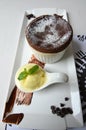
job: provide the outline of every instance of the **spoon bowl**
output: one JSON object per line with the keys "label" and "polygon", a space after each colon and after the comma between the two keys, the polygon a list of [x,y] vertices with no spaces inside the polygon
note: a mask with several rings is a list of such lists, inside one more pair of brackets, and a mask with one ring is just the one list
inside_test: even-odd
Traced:
{"label": "spoon bowl", "polygon": [[56,84],[60,83],[64,83],[68,82],[68,75],[64,73],[52,73],[46,72],[47,81],[46,79],[46,81],[41,87],[34,90],[32,91],[34,92],[44,89],[48,87],[53,84],[58,83]]}
{"label": "spoon bowl", "polygon": [[[52,84],[58,83],[56,84],[61,83],[66,83],[68,80],[68,75],[64,73],[53,73],[45,72],[46,74],[46,79],[45,83],[41,86],[32,90],[30,90],[28,89],[27,91],[21,87],[16,84],[18,88],[22,91],[26,93],[39,91],[46,88],[47,87],[48,87]],[[40,78],[40,77],[39,76],[39,78]],[[38,80],[39,80],[39,79],[38,78]],[[58,87],[58,86],[57,85],[57,87]]]}

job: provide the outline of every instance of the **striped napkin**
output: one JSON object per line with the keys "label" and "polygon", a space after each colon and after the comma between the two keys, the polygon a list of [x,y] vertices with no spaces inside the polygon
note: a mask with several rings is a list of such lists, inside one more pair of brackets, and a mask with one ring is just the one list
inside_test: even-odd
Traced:
{"label": "striped napkin", "polygon": [[73,41],[73,47],[75,60],[77,73],[79,86],[81,99],[82,106],[83,116],[84,122],[86,125],[86,35],[76,35],[78,36],[74,36]]}

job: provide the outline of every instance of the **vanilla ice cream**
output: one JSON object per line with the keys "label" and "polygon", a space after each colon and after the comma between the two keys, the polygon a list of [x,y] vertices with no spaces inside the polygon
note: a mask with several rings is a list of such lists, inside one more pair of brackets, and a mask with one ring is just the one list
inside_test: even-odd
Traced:
{"label": "vanilla ice cream", "polygon": [[37,64],[30,63],[25,65],[21,67],[20,67],[16,73],[15,78],[15,82],[17,86],[21,91],[28,92],[32,92],[32,91],[37,89],[41,87],[43,84],[44,86],[44,84],[46,80],[46,73],[39,65],[37,71],[31,74],[29,74],[24,78],[21,80],[18,79],[18,78],[20,74],[20,73],[24,72],[24,70],[28,72],[31,68],[32,68]]}

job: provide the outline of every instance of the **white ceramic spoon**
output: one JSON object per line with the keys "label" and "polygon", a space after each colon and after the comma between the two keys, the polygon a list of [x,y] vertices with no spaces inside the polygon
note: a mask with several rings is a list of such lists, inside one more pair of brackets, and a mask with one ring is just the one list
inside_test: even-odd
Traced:
{"label": "white ceramic spoon", "polygon": [[[19,84],[16,84],[19,89],[24,92],[28,92],[26,93],[31,92],[35,92],[43,89],[47,87],[49,87],[49,85],[56,83],[64,83],[68,81],[68,77],[67,74],[63,73],[53,73],[45,72],[46,74],[46,80],[44,84],[38,88],[37,88],[33,90],[27,90],[27,91],[19,86],[17,85]],[[39,78],[40,78],[40,77],[39,76]],[[16,83],[17,83],[17,82],[16,81]]]}

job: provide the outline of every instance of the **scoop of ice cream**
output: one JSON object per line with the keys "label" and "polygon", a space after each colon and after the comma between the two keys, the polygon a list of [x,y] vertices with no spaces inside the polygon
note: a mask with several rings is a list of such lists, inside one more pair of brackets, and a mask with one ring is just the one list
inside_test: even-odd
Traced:
{"label": "scoop of ice cream", "polygon": [[[21,67],[20,67],[16,73],[15,78],[15,82],[18,88],[23,91],[26,92],[33,92],[31,91],[35,90],[39,88],[45,83],[46,79],[46,73],[41,67],[37,65],[38,66],[38,68],[35,72],[33,69],[36,65],[37,64],[35,64],[30,63],[25,65]],[[32,69],[33,73],[32,71],[32,73],[30,72],[29,74],[29,71]],[[24,74],[24,70],[26,73],[26,77]],[[24,77],[22,79],[22,73]]]}

